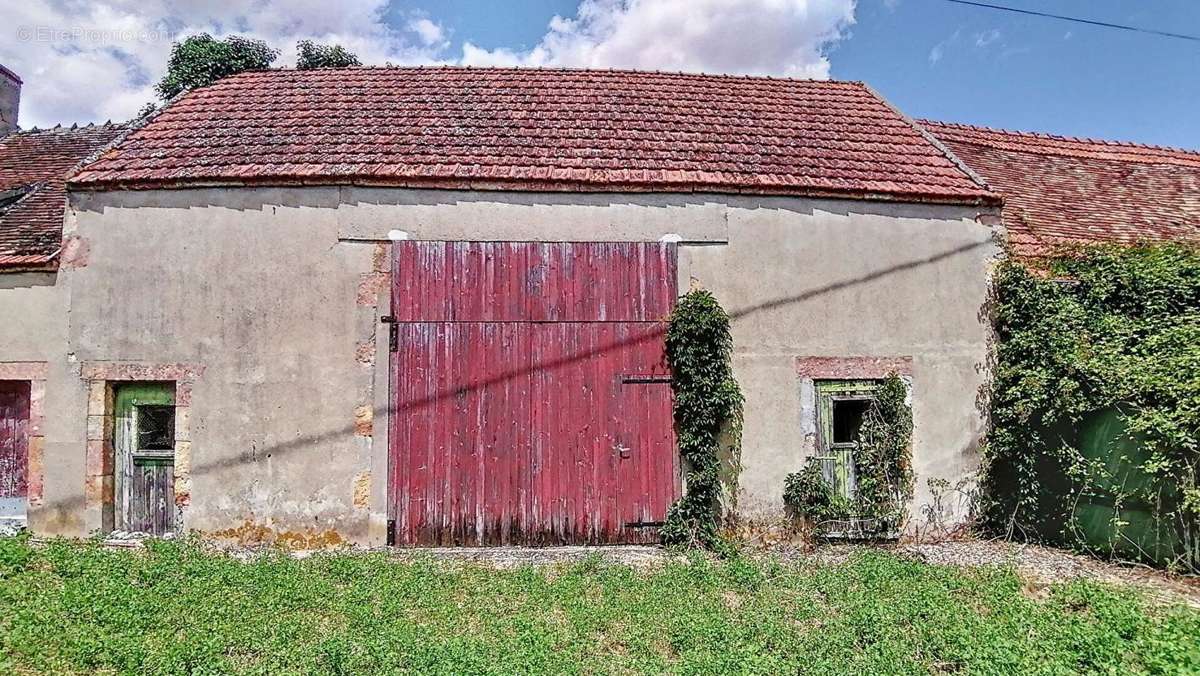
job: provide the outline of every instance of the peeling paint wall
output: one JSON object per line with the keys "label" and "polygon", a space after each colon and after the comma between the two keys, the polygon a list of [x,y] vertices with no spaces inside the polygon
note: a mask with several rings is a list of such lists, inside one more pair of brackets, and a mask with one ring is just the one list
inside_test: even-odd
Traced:
{"label": "peeling paint wall", "polygon": [[989,260],[997,253],[991,228],[976,223],[977,210],[959,207],[708,195],[593,195],[461,192],[347,188],[291,188],[122,192],[72,195],[66,233],[86,264],[63,267],[59,283],[70,296],[70,313],[48,391],[46,503],[34,523],[43,531],[80,535],[101,524],[71,500],[84,490],[87,392],[80,364],[127,360],[156,364],[194,364],[205,370],[190,386],[190,501],[184,525],[224,539],[308,545],[383,541],[386,533],[387,405],[387,335],[378,318],[388,312],[387,233],[397,229],[416,239],[596,241],[657,240],[667,235],[680,236],[680,289],[695,282],[712,289],[734,316],[737,373],[747,397],[740,510],[751,519],[772,519],[780,513],[783,476],[803,464],[801,382],[795,363],[800,356],[907,356],[912,357],[919,503],[927,477],[958,479],[973,472],[982,417],[975,404],[988,337],[981,319]]}

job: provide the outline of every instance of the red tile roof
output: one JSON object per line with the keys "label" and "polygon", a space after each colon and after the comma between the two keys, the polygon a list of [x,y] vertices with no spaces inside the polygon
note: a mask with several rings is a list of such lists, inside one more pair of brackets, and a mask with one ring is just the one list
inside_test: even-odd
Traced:
{"label": "red tile roof", "polygon": [[971,203],[996,199],[915,126],[861,83],[615,71],[432,67],[275,70],[242,73],[186,94],[70,181],[77,188],[311,183],[534,190],[712,191],[839,196]]}
{"label": "red tile roof", "polygon": [[17,132],[0,138],[0,267],[34,267],[46,265],[60,245],[66,204],[65,177],[89,156],[114,140],[127,129],[125,125],[108,124],[74,128],[60,128]]}
{"label": "red tile roof", "polygon": [[1135,144],[1009,131],[930,121],[919,121],[1004,197],[1003,220],[1016,253],[1028,256],[1045,256],[1064,244],[1100,242],[1132,243],[1139,241],[1200,239],[1200,152]]}

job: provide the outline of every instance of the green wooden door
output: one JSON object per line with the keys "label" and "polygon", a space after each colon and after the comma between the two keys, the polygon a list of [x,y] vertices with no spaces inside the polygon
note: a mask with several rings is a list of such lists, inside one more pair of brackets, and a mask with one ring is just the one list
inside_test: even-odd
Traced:
{"label": "green wooden door", "polygon": [[848,500],[853,500],[857,494],[857,486],[854,455],[858,445],[858,431],[864,415],[878,388],[878,382],[867,380],[848,380],[844,381],[817,381],[817,419],[819,427],[817,457],[825,479],[837,494]]}
{"label": "green wooden door", "polygon": [[113,435],[115,463],[116,529],[129,532],[139,532],[160,536],[174,531],[174,385],[170,383],[131,383],[116,386],[114,393],[115,414]]}

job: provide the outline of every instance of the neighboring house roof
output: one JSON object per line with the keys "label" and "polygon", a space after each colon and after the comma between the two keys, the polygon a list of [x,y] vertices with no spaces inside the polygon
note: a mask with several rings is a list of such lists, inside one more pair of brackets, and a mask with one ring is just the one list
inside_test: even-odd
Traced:
{"label": "neighboring house roof", "polygon": [[1141,241],[1200,240],[1200,152],[1144,145],[1001,130],[922,120],[922,124],[1004,197],[1003,220],[1016,253],[1024,256],[1043,256],[1066,244],[1105,242],[1130,243]]}
{"label": "neighboring house roof", "polygon": [[72,188],[319,184],[379,185],[465,189],[608,191],[717,191],[973,203],[998,200],[920,129],[861,83],[622,71],[438,67],[428,68],[365,68],[255,71],[239,74],[185,94],[71,180]]}
{"label": "neighboring house roof", "polygon": [[36,267],[48,265],[60,246],[66,204],[65,177],[89,156],[113,141],[126,129],[126,125],[106,124],[74,128],[57,127],[52,129],[16,132],[0,138],[0,267]]}

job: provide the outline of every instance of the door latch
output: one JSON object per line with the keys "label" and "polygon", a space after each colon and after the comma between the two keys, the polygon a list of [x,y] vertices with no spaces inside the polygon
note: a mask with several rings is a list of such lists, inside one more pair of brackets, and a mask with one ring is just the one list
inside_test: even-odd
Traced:
{"label": "door latch", "polygon": [[613,446],[613,451],[617,452],[620,458],[625,459],[630,457],[632,449],[623,445],[623,444],[619,442]]}

